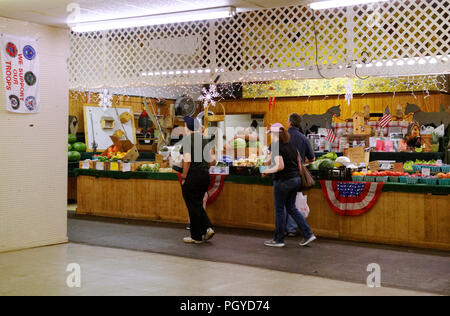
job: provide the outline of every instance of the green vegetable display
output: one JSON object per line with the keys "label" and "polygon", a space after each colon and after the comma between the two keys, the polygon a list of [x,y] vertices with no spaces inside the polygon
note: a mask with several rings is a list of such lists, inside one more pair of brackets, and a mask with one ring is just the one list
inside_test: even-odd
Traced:
{"label": "green vegetable display", "polygon": [[77,137],[74,135],[73,134],[69,134],[68,137],[68,143],[71,144],[75,143],[77,141]]}
{"label": "green vegetable display", "polygon": [[333,169],[334,167],[334,161],[330,159],[324,159],[322,160],[318,160],[320,161],[319,170],[329,169]]}
{"label": "green vegetable display", "polygon": [[338,158],[337,154],[334,152],[330,152],[324,155],[317,159],[320,160],[324,160],[328,159],[334,161]]}
{"label": "green vegetable display", "polygon": [[72,146],[74,150],[75,151],[82,152],[86,152],[87,148],[85,144],[80,142],[77,142],[72,145]]}
{"label": "green vegetable display", "polygon": [[247,143],[244,139],[238,138],[234,140],[232,144],[233,144],[234,149],[240,149],[245,148],[247,147]]}
{"label": "green vegetable display", "polygon": [[68,144],[68,150],[69,152],[73,150],[72,145],[70,144]]}
{"label": "green vegetable display", "polygon": [[79,152],[75,151],[69,151],[68,154],[68,160],[71,162],[76,162],[80,160],[81,158],[81,154]]}

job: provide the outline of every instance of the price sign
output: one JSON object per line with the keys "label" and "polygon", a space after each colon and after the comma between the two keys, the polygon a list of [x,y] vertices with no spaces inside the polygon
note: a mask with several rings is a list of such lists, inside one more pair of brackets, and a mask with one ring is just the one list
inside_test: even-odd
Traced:
{"label": "price sign", "polygon": [[102,162],[96,162],[96,170],[104,170],[104,163]]}
{"label": "price sign", "polygon": [[113,171],[118,171],[119,169],[119,164],[116,162],[112,162],[110,166],[110,170]]}
{"label": "price sign", "polygon": [[425,176],[429,176],[432,174],[430,173],[431,169],[429,168],[422,168],[421,171],[422,175]]}
{"label": "price sign", "polygon": [[349,148],[344,151],[346,151],[346,155],[350,160],[353,163],[365,163],[366,161],[366,155],[365,151],[363,147],[358,147],[354,148]]}
{"label": "price sign", "polygon": [[130,172],[131,170],[131,164],[129,163],[123,163],[122,166],[122,172]]}
{"label": "price sign", "polygon": [[369,166],[368,166],[371,171],[378,171],[379,169],[379,161],[373,161],[369,163]]}
{"label": "price sign", "polygon": [[404,170],[404,168],[403,163],[395,163],[393,167],[393,171],[396,172],[403,172]]}
{"label": "price sign", "polygon": [[90,161],[84,161],[83,160],[81,169],[90,169]]}

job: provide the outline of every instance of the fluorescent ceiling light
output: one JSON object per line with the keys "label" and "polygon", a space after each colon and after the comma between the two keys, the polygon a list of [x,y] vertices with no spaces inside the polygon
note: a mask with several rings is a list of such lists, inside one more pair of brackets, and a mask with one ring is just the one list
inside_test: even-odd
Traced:
{"label": "fluorescent ceiling light", "polygon": [[107,20],[88,22],[78,23],[70,26],[73,32],[88,32],[137,27],[166,24],[188,22],[194,21],[209,20],[224,18],[230,18],[236,14],[236,7],[229,6],[225,7],[188,11],[178,12],[163,14],[134,17]]}
{"label": "fluorescent ceiling light", "polygon": [[310,7],[314,10],[318,10],[334,8],[341,7],[351,6],[370,3],[381,2],[385,2],[390,0],[327,0],[329,1],[324,1],[314,2],[310,4]]}

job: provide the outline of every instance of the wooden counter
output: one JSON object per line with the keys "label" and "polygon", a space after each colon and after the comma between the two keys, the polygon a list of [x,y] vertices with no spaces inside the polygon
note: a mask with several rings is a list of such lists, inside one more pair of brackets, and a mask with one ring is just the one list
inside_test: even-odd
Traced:
{"label": "wooden counter", "polygon": [[[327,203],[320,189],[312,189],[308,194],[308,200],[311,211],[308,221],[317,236],[329,237],[347,240],[450,250],[450,195],[433,195],[425,193],[383,192],[373,209],[366,214],[356,217],[339,216],[333,212]],[[187,223],[188,215],[181,193],[179,181],[169,180],[135,179],[117,179],[87,176],[78,176],[78,183],[78,214]],[[207,212],[215,226],[270,230],[274,229],[273,188],[267,185],[230,183],[225,183],[222,193],[214,203],[208,207]]]}

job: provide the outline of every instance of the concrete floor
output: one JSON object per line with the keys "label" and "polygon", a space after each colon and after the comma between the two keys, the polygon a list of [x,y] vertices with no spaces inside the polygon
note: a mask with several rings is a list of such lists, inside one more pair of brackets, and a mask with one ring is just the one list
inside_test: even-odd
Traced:
{"label": "concrete floor", "polygon": [[[228,263],[220,263],[151,253],[91,246],[70,243],[66,244],[0,254],[0,296],[9,295],[155,295],[197,296],[216,295],[222,296],[243,295],[253,296],[324,295],[428,295],[427,293],[387,288],[370,288],[364,285],[326,279],[318,277],[275,271]],[[69,263],[78,263],[81,268],[81,288],[70,288],[65,284],[70,272],[65,272]]]}

